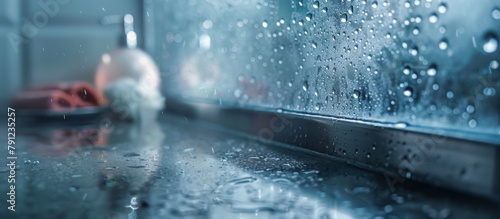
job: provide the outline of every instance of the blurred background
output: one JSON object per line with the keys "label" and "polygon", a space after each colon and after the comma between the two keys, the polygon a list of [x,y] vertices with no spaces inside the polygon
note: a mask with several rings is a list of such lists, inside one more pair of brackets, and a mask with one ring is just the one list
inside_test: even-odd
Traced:
{"label": "blurred background", "polygon": [[169,0],[119,1],[99,1],[53,0],[25,1],[7,0],[1,2],[0,25],[0,60],[3,71],[1,75],[5,92],[0,93],[0,101],[6,105],[10,96],[24,87],[58,81],[82,80],[93,82],[94,73],[102,55],[117,48],[122,32],[120,24],[104,25],[100,21],[108,16],[122,16],[127,13],[134,16],[139,48],[146,50],[159,65],[163,82],[163,92],[166,96],[201,100],[253,108],[281,109],[383,123],[429,127],[486,134],[496,139],[500,136],[499,59],[498,41],[500,18],[499,2],[493,0],[483,1],[480,5],[465,0],[453,1],[366,1],[356,2],[243,0],[233,1],[211,1],[201,0],[179,1]]}
{"label": "blurred background", "polygon": [[[139,124],[111,117],[106,106],[62,111],[27,110],[27,114],[40,119],[17,124],[18,182],[19,207],[31,218],[45,215],[49,218],[94,218],[108,215],[113,218],[163,218],[167,216],[209,218],[256,218],[260,217],[307,218],[488,218],[499,214],[500,169],[500,0],[364,0],[360,1],[294,0],[1,0],[0,5],[0,104],[7,107],[13,95],[32,86],[75,81],[93,83],[98,64],[112,58],[103,55],[123,47],[124,27],[120,23],[126,13],[133,16],[138,48],[145,51],[159,67],[162,94],[167,100],[166,108],[161,111],[158,121]],[[47,92],[42,107],[51,107],[53,93]],[[487,198],[483,199],[449,191],[455,190]],[[0,170],[3,177],[11,173],[5,165]],[[1,180],[0,188],[7,190],[7,180]],[[235,137],[234,132],[247,135],[243,138]],[[414,183],[423,182],[440,188]],[[128,57],[127,64],[137,61]],[[207,125],[207,120],[219,126]],[[7,163],[5,155],[0,162]]]}
{"label": "blurred background", "polygon": [[3,86],[0,98],[2,105],[6,105],[13,94],[21,89],[34,85],[65,81],[73,81],[82,80],[93,84],[95,72],[103,54],[112,51],[118,47],[120,38],[123,34],[122,25],[118,24],[110,25],[103,25],[100,21],[107,16],[114,15],[122,16],[128,13],[133,15],[136,21],[135,28],[139,38],[138,47],[144,46],[144,26],[143,22],[144,6],[143,1],[127,0],[118,2],[110,0],[102,1],[98,0],[82,1],[68,0],[62,1],[29,1],[8,0],[0,2],[0,65],[4,71],[0,74],[0,80]]}

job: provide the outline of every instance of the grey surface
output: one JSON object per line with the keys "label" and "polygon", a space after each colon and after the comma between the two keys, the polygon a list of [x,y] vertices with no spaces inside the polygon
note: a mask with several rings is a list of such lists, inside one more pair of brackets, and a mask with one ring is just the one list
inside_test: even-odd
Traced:
{"label": "grey surface", "polygon": [[[20,117],[17,127],[17,210],[15,214],[6,211],[5,201],[0,204],[0,214],[5,218],[214,218],[494,218],[500,215],[497,204],[456,193],[407,182],[397,185],[394,192],[391,191],[383,175],[364,171],[331,159],[288,148],[262,144],[252,140],[224,134],[223,130],[182,117],[162,116],[158,123],[149,123],[142,126],[104,119],[87,120],[77,125],[76,120],[56,123],[23,123]],[[94,133],[101,137],[75,140],[91,130],[101,130]],[[62,131],[78,133],[64,138],[53,138],[54,133]],[[0,180],[0,194],[6,194],[6,180]],[[6,178],[8,173],[5,167],[0,168],[0,178]],[[5,164],[6,158],[2,155],[0,162]],[[5,127],[0,127],[1,132],[5,132]]]}
{"label": "grey surface", "polygon": [[[412,180],[476,195],[500,201],[500,177],[499,173],[500,165],[500,139],[496,136],[471,136],[466,132],[460,133],[443,129],[434,129],[405,126],[401,124],[392,124],[370,123],[333,117],[335,118],[284,110],[270,111],[263,109],[253,110],[235,106],[229,107],[219,103],[188,101],[184,99],[167,98],[166,110],[182,116],[208,121],[231,130],[248,134],[262,141],[286,144],[313,151],[334,157],[344,162],[382,174],[391,179],[391,186],[408,180]],[[468,138],[473,140],[463,140]]]}

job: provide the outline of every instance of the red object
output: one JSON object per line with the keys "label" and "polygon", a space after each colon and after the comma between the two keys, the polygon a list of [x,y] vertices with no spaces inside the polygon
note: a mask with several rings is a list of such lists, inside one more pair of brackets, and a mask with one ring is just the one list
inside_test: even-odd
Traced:
{"label": "red object", "polygon": [[16,95],[14,97],[12,100],[12,107],[26,109],[44,109],[63,110],[74,109],[76,106],[75,100],[74,102],[69,95],[62,91],[52,90],[47,90],[45,91],[39,91],[23,92]]}
{"label": "red object", "polygon": [[34,87],[27,89],[27,90],[16,95],[12,99],[12,107],[24,109],[41,109],[64,110],[72,110],[78,107],[88,107],[99,106],[102,100],[95,90],[90,84],[83,82],[75,82],[71,83],[61,83],[39,86]]}
{"label": "red object", "polygon": [[68,82],[64,83],[50,84],[48,85],[36,86],[28,89],[27,91],[55,90],[59,90],[69,94],[79,108],[80,107],[97,106],[101,104],[102,100],[99,96],[95,90],[93,86],[85,82]]}

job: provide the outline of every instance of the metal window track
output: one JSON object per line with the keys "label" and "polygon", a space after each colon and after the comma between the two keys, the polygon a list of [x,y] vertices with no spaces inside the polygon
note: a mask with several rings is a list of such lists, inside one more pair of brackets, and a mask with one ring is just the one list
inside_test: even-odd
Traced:
{"label": "metal window track", "polygon": [[497,136],[487,136],[477,140],[465,140],[477,135],[454,131],[434,130],[428,131],[416,128],[372,123],[285,111],[273,111],[257,109],[246,109],[238,106],[222,105],[198,101],[187,101],[186,99],[170,97],[167,102],[166,111],[194,119],[200,119],[240,133],[251,135],[264,142],[291,145],[316,152],[336,158],[357,166],[384,174],[390,188],[407,180],[412,180],[476,195],[500,201],[500,142]]}

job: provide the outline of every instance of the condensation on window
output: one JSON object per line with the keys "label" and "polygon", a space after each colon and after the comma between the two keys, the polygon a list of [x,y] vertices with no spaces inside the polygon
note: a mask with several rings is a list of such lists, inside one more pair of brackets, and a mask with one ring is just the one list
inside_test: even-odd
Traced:
{"label": "condensation on window", "polygon": [[466,0],[357,1],[343,0],[336,1],[320,0],[267,1],[261,0],[192,0],[186,1],[162,0],[153,2],[154,33],[156,45],[153,51],[162,70],[165,92],[171,96],[208,100],[223,104],[297,111],[360,120],[465,130],[500,135],[500,67],[500,50],[498,46],[500,31],[500,2],[493,0],[479,2]]}

